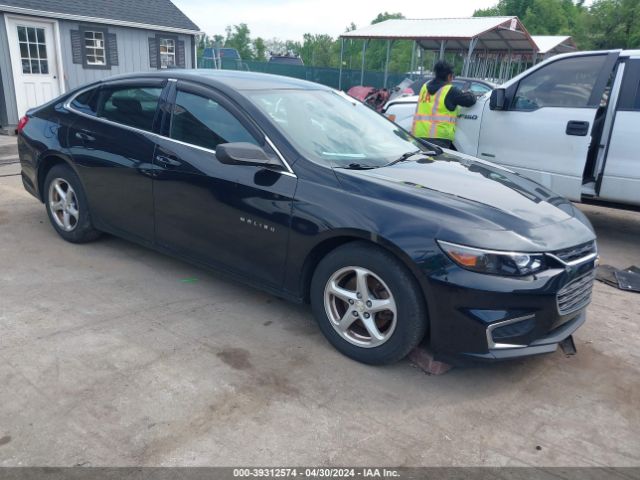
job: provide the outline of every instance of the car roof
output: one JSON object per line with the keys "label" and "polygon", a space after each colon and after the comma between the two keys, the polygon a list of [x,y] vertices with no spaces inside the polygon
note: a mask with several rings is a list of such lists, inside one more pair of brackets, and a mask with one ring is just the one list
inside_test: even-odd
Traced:
{"label": "car roof", "polygon": [[212,86],[225,86],[238,91],[253,90],[286,89],[311,90],[331,90],[331,88],[315,83],[290,77],[263,73],[227,70],[203,69],[170,69],[161,71],[119,75],[111,77],[103,81],[121,80],[152,77],[169,78],[180,80],[188,80]]}

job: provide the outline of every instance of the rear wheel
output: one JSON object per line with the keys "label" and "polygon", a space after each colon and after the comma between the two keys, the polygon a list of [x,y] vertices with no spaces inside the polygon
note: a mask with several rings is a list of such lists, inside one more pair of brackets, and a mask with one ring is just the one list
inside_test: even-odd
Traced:
{"label": "rear wheel", "polygon": [[362,242],[353,242],[337,249],[327,255],[317,267],[312,280],[311,291],[312,309],[324,336],[342,353],[360,362],[371,364],[386,364],[396,362],[408,354],[424,338],[427,322],[427,313],[419,286],[407,268],[390,253],[376,246]]}
{"label": "rear wheel", "polygon": [[83,188],[75,172],[68,165],[55,165],[48,173],[44,181],[45,203],[50,222],[60,236],[69,242],[82,243],[97,239],[101,233],[94,229],[91,223],[89,210]]}

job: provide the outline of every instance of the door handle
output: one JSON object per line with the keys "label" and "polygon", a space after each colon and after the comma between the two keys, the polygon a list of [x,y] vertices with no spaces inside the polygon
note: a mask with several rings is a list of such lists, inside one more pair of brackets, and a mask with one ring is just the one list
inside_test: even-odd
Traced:
{"label": "door handle", "polygon": [[177,167],[183,164],[179,161],[171,158],[164,155],[156,155],[155,159],[158,164],[166,168],[171,167]]}
{"label": "door handle", "polygon": [[84,141],[92,142],[95,141],[95,137],[92,136],[84,132],[76,132],[75,135],[76,138],[81,140]]}
{"label": "door handle", "polygon": [[566,134],[576,136],[586,136],[589,131],[589,122],[585,121],[568,121],[566,128]]}

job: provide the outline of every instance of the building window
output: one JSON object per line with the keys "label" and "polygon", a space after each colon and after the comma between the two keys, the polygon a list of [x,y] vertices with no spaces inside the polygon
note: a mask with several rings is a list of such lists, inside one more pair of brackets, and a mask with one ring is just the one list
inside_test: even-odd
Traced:
{"label": "building window", "polygon": [[23,74],[49,74],[46,44],[45,37],[45,32],[44,28],[25,26],[17,26],[22,70]]}
{"label": "building window", "polygon": [[92,31],[86,30],[84,33],[84,40],[86,60],[87,65],[96,66],[106,66],[106,53],[104,33],[99,31]]}
{"label": "building window", "polygon": [[176,65],[176,45],[174,39],[166,38],[161,38],[159,43],[160,63],[160,67],[163,68],[172,67]]}

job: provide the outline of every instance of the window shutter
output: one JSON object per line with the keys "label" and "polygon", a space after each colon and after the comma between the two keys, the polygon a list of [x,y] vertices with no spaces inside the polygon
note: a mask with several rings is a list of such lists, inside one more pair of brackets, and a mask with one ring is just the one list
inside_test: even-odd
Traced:
{"label": "window shutter", "polygon": [[107,61],[109,66],[119,66],[118,59],[118,50],[117,43],[116,34],[112,33],[107,33],[106,39],[106,43],[108,59]]}
{"label": "window shutter", "polygon": [[186,68],[185,49],[185,42],[181,40],[178,40],[176,44],[176,65],[180,68]]}
{"label": "window shutter", "polygon": [[83,64],[82,51],[82,36],[80,30],[70,30],[71,37],[72,61],[75,64]]}
{"label": "window shutter", "polygon": [[148,39],[149,43],[149,64],[151,68],[159,68],[159,52],[158,43],[156,38],[153,37]]}

